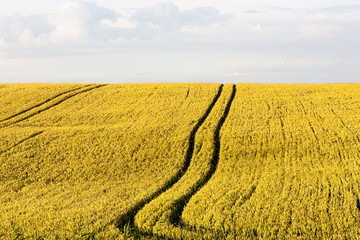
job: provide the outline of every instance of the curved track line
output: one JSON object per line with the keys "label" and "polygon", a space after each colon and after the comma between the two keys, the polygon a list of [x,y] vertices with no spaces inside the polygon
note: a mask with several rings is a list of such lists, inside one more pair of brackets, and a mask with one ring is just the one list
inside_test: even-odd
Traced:
{"label": "curved track line", "polygon": [[79,87],[73,89],[62,92],[36,105],[32,106],[31,107],[21,111],[17,113],[5,118],[5,119],[0,120],[0,123],[11,119],[27,112],[35,108],[40,107],[40,106],[45,104],[57,98],[70,92],[72,92],[80,89],[83,88],[90,86],[91,85],[87,85]]}
{"label": "curved track line", "polygon": [[358,142],[360,142],[360,138],[353,130],[348,127],[348,126],[340,116],[335,112],[331,106],[328,107],[333,114],[337,117],[345,128],[352,134],[357,138]]}
{"label": "curved track line", "polygon": [[13,148],[14,148],[22,143],[35,137],[43,133],[45,131],[41,131],[37,132],[21,140],[20,141],[9,148],[5,150],[1,151],[0,150],[0,154],[1,154],[5,153],[9,151]]}
{"label": "curved track line", "polygon": [[[32,113],[31,114],[21,118],[20,119],[13,122],[11,122],[0,127],[1,128],[7,127],[17,123],[21,122],[30,118],[40,113],[45,111],[62,103],[69,99],[82,93],[84,93],[100,87],[107,86],[104,84],[100,85],[96,85],[92,87],[90,87],[70,95],[66,96],[54,103],[49,106],[46,107],[35,111],[36,112]],[[36,108],[33,108],[30,110],[34,110]],[[55,100],[54,98],[53,100]]]}
{"label": "curved track line", "polygon": [[229,113],[231,106],[236,94],[236,87],[237,86],[233,85],[232,93],[230,98],[227,104],[224,112],[218,123],[215,131],[213,137],[214,145],[214,149],[213,156],[210,163],[210,168],[208,172],[204,176],[192,189],[189,193],[185,195],[180,199],[175,202],[176,207],[172,212],[170,217],[170,221],[173,225],[177,226],[178,224],[182,225],[182,221],[181,219],[182,213],[187,203],[188,203],[192,196],[196,194],[211,178],[215,172],[219,161],[220,147],[221,147],[220,140],[220,131]]}
{"label": "curved track line", "polygon": [[[162,187],[150,196],[138,203],[127,211],[127,212],[119,217],[115,222],[116,226],[118,227],[120,231],[124,231],[125,226],[130,226],[130,228],[137,229],[134,222],[135,215],[147,204],[164,192],[180,180],[180,179],[185,173],[190,165],[190,164],[194,150],[195,141],[195,137],[196,133],[205,120],[208,116],[215,105],[221,94],[223,87],[223,83],[219,88],[217,95],[214,98],[212,102],[207,109],[204,115],[200,118],[198,122],[192,130],[190,134],[188,148],[186,153],[185,160],[183,167]],[[145,234],[147,233],[142,233]]]}
{"label": "curved track line", "polygon": [[[190,238],[188,239],[196,238],[200,237],[200,229],[196,229],[196,227],[187,225],[183,223],[181,217],[183,210],[187,203],[191,198],[194,195],[208,182],[216,171],[219,159],[220,149],[220,131],[230,111],[231,106],[236,94],[236,87],[237,86],[233,85],[231,94],[222,113],[220,118],[217,123],[213,133],[213,151],[211,160],[209,162],[210,167],[208,171],[196,182],[189,188],[189,192],[177,199],[171,205],[175,208],[170,210],[169,220],[168,224],[166,220],[164,223],[170,227],[170,229],[174,228],[174,231],[184,231],[188,233]],[[159,239],[182,239],[183,237],[187,238],[186,234],[180,238],[176,233],[176,236],[171,233],[156,233],[152,231],[142,229],[135,224],[134,219],[128,221],[128,225],[121,225],[118,227],[123,227],[125,232],[131,228],[135,231],[135,235],[136,237],[136,232],[140,233],[140,236],[145,236],[156,237]],[[201,232],[213,234],[219,236],[214,230],[210,229],[201,229]],[[250,194],[249,199],[256,188],[254,188]],[[163,219],[159,221],[165,221]]]}

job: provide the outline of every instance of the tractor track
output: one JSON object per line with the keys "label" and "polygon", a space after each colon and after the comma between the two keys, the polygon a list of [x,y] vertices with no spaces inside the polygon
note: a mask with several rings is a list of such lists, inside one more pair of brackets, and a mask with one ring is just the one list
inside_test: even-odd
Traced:
{"label": "tractor track", "polygon": [[197,123],[192,130],[190,134],[189,140],[189,144],[186,152],[184,164],[182,168],[167,182],[160,188],[155,192],[148,197],[138,203],[131,208],[125,213],[118,217],[118,219],[114,222],[120,231],[124,231],[124,230],[128,225],[132,229],[134,229],[141,232],[142,235],[153,235],[149,233],[142,232],[136,227],[134,222],[135,216],[145,205],[149,203],[170,188],[181,179],[181,178],[186,172],[190,165],[194,150],[195,142],[195,136],[198,130],[210,113],[218,100],[222,92],[223,84],[222,84],[212,102],[208,107],[204,115],[199,119]]}
{"label": "tractor track", "polygon": [[[233,85],[231,96],[227,103],[224,111],[219,121],[213,134],[214,150],[210,164],[210,168],[199,181],[194,184],[189,192],[175,201],[175,208],[171,210],[170,222],[174,227],[178,227],[193,232],[203,231],[216,233],[211,229],[198,229],[194,226],[190,226],[182,222],[182,212],[191,198],[204,186],[205,186],[215,173],[218,165],[220,154],[220,131],[230,111],[231,106],[236,94],[236,85]],[[159,196],[168,189],[172,187],[177,182],[178,182],[188,169],[190,165],[193,154],[195,143],[195,136],[197,131],[210,113],[221,94],[223,85],[221,85],[218,93],[209,107],[205,114],[194,128],[190,135],[189,145],[186,156],[186,161],[184,166],[180,173],[182,175],[176,175],[173,181],[157,191],[157,192],[147,199],[138,204],[125,214],[121,216],[117,222],[117,227],[124,233],[125,229],[129,228],[138,233],[142,236],[155,237],[159,239],[176,239],[176,238],[156,233],[141,230],[134,222],[135,215],[147,204]],[[254,188],[250,194],[249,198],[250,198],[256,188]]]}
{"label": "tractor track", "polygon": [[170,217],[170,222],[175,226],[179,225],[183,225],[181,217],[184,209],[186,205],[193,196],[209,181],[215,172],[217,168],[219,160],[221,143],[220,142],[220,131],[230,111],[231,106],[236,94],[236,87],[237,86],[233,85],[232,93],[230,98],[227,104],[224,112],[218,123],[214,133],[213,139],[214,143],[214,150],[212,158],[210,164],[210,169],[196,185],[192,189],[189,193],[185,195],[180,199],[175,202],[176,207],[173,211]]}
{"label": "tractor track", "polygon": [[21,140],[17,143],[5,150],[1,151],[0,150],[0,154],[6,153],[7,152],[19,145],[26,141],[31,139],[43,133],[45,131],[41,131],[34,133],[27,137]]}
{"label": "tractor track", "polygon": [[[101,84],[103,85],[87,86],[83,87],[73,90],[69,91],[59,94],[55,97],[51,98],[39,105],[39,104],[27,110],[17,114],[13,115],[13,117],[8,119],[9,120],[13,119],[15,117],[20,116],[23,114],[27,115],[26,116],[20,117],[21,118],[12,122],[6,123],[4,125],[0,126],[0,130],[2,128],[8,127],[17,123],[21,122],[30,118],[34,116],[52,108],[64,102],[69,99],[82,93],[83,93],[102,87],[107,85],[105,84]],[[78,90],[80,89],[84,89],[64,97],[60,99],[54,103],[46,107],[41,108],[43,105],[51,101],[56,100],[56,98],[60,97],[66,94],[67,93]],[[32,110],[35,110],[35,112],[31,113],[28,115],[25,114]],[[37,111],[36,108],[40,108]]]}
{"label": "tractor track", "polygon": [[0,120],[0,123],[4,122],[18,116],[27,112],[35,108],[40,107],[40,106],[45,104],[61,96],[66,94],[80,89],[83,88],[90,86],[91,85],[86,85],[84,86],[83,86],[68,90],[55,95],[56,96],[51,97],[44,101],[31,107],[14,114],[10,116]]}

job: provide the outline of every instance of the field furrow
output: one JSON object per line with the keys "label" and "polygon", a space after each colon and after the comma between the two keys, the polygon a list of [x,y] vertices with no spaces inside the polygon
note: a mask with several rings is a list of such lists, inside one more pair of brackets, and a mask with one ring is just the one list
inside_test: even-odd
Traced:
{"label": "field furrow", "polygon": [[5,120],[0,123],[0,128],[4,128],[23,121],[28,119],[53,107],[56,106],[69,99],[80,94],[90,91],[97,88],[105,86],[106,85],[92,85],[94,86],[89,85],[91,86],[86,86],[77,88],[71,91],[68,91],[62,94],[59,94],[53,98],[47,101],[46,101],[42,104],[37,105],[25,111],[18,114],[16,114],[12,117]]}
{"label": "field furrow", "polygon": [[[218,92],[204,114],[199,120],[192,130],[189,137],[188,146],[185,157],[184,164],[173,177],[155,192],[147,198],[141,201],[134,206],[125,213],[120,216],[116,222],[116,224],[120,230],[123,230],[128,223],[131,227],[136,227],[134,224],[134,220],[135,216],[139,211],[141,209],[147,204],[163,193],[168,189],[172,187],[185,173],[190,165],[191,159],[193,155],[194,149],[195,136],[199,128],[203,123],[210,113],[220,96],[223,88],[223,84],[219,88]],[[189,91],[188,89],[186,96],[187,99]]]}
{"label": "field furrow", "polygon": [[1,123],[5,121],[9,120],[30,111],[43,105],[53,100],[66,94],[80,89],[83,88],[88,87],[86,86],[80,86],[82,87],[77,87],[60,93],[55,95],[50,98],[46,99],[46,100],[28,108],[14,114],[10,116],[0,120],[0,124]]}
{"label": "field furrow", "polygon": [[0,122],[7,120],[25,112],[37,106],[39,106],[54,98],[58,97],[71,91],[84,87],[86,85],[76,84],[1,84],[0,93]]}
{"label": "field furrow", "polygon": [[[171,223],[176,226],[182,224],[184,225],[181,219],[182,213],[185,206],[194,194],[202,188],[210,179],[216,171],[219,159],[220,147],[221,147],[220,142],[220,131],[226,119],[231,107],[231,105],[236,94],[236,87],[234,84],[230,98],[227,103],[224,112],[216,126],[213,137],[213,154],[212,158],[210,162],[210,166],[207,172],[204,172],[201,181],[198,181],[194,187],[192,188],[193,190],[186,194],[180,199],[175,202],[175,207],[172,215],[170,218]],[[201,149],[200,147],[199,151],[200,153]]]}
{"label": "field furrow", "polygon": [[4,153],[11,150],[12,149],[26,141],[31,139],[35,137],[44,132],[45,131],[38,131],[23,139],[22,139],[18,142],[8,148],[4,150],[0,150],[0,154]]}
{"label": "field furrow", "polygon": [[89,85],[71,84],[0,84],[0,225],[0,239],[218,239],[359,239],[360,232],[360,84],[228,84],[93,84]]}
{"label": "field furrow", "polygon": [[212,175],[215,172],[218,158],[219,144],[218,135],[222,125],[225,120],[235,94],[235,87],[230,85],[225,85],[219,98],[210,113],[197,132],[195,137],[194,150],[189,167],[183,176],[172,187],[148,204],[143,207],[135,217],[135,224],[141,231],[159,236],[163,236],[167,238],[179,238],[186,237],[199,238],[199,232],[186,229],[182,225],[181,217],[183,209],[188,201],[198,190],[202,188]]}
{"label": "field furrow", "polygon": [[[61,238],[79,239],[88,234],[111,239],[123,237],[116,224],[123,215],[150,197],[174,178],[182,168],[188,150],[190,134],[203,116],[218,93],[220,84],[120,84],[106,86],[74,96],[67,100],[10,127],[1,129],[1,149],[12,149],[0,155],[0,218],[5,220],[0,223],[0,234],[8,238],[18,233],[25,237],[41,236],[46,239]],[[28,137],[40,131],[45,131],[33,137]],[[28,139],[18,144],[22,139]]]}
{"label": "field furrow", "polygon": [[1,142],[0,147],[0,152],[4,153],[4,152],[8,151],[14,147],[15,145],[17,146],[19,142],[21,142],[25,139],[29,138],[31,136],[36,133],[45,130],[42,128],[30,128],[14,127],[11,127],[2,129],[1,128],[0,135]]}
{"label": "field furrow", "polygon": [[[330,106],[337,95],[331,86],[283,85],[244,85],[237,85],[238,93],[234,101],[232,109],[222,131],[220,159],[218,169],[208,183],[190,200],[183,213],[185,222],[198,228],[216,231],[221,238],[237,239],[254,238],[353,238],[359,235],[359,212],[357,206],[359,179],[358,153],[359,146],[355,129],[348,126],[355,126],[355,122],[348,120],[360,115],[353,103],[334,112],[341,112],[343,117],[351,113],[351,118],[347,117],[342,121],[332,113]],[[338,98],[339,103],[335,104],[332,108],[344,107],[343,98]],[[358,99],[353,95],[348,101]]]}

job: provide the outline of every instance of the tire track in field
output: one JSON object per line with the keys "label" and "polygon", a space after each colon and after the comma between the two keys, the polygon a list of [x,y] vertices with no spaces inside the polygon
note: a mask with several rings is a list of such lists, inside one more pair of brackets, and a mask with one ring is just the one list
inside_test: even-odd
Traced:
{"label": "tire track in field", "polygon": [[[347,126],[341,117],[334,111],[332,107],[328,105],[328,109],[332,114],[338,118],[341,124],[342,125],[352,134],[356,137],[359,142],[360,142],[359,136]],[[330,134],[326,132],[325,128],[322,122],[322,121],[319,120],[324,118],[320,115],[313,112],[315,118],[321,126],[322,130],[327,133],[328,137]],[[358,196],[352,188],[351,192],[353,192],[354,196],[356,199],[356,204],[355,202],[356,208],[359,212],[360,210],[360,200]],[[329,188],[329,193],[327,203],[327,213],[330,213],[329,212],[330,201],[331,195],[331,185],[330,180],[328,180]],[[333,132],[334,136],[339,140],[339,144],[341,141],[344,147],[344,143],[343,143],[341,138],[333,128]],[[338,155],[341,162],[344,162],[340,151],[338,149]],[[352,174],[351,173],[350,177],[354,183],[356,180]],[[314,105],[315,104],[311,101],[307,100],[310,104]],[[358,218],[353,215],[351,216],[355,219]],[[360,153],[359,149],[356,150]]]}
{"label": "tire track in field", "polygon": [[356,134],[358,133],[356,133],[348,127],[341,117],[335,112],[331,106],[328,106],[330,110],[340,121],[345,128],[352,134],[357,138],[358,142],[360,142],[360,137]]}
{"label": "tire track in field", "polygon": [[[213,136],[214,146],[214,150],[212,158],[210,163],[211,165],[209,170],[199,182],[193,187],[191,192],[185,195],[180,199],[176,201],[175,208],[170,216],[170,222],[174,227],[182,229],[191,234],[194,234],[187,237],[185,235],[184,239],[196,239],[201,238],[202,234],[207,234],[207,239],[225,239],[229,235],[236,237],[238,233],[233,231],[229,231],[225,232],[212,229],[205,227],[199,227],[187,224],[183,221],[182,216],[183,211],[190,200],[198,191],[208,183],[216,171],[218,164],[220,156],[220,149],[221,145],[220,138],[220,132],[223,125],[229,113],[234,99],[236,95],[236,85],[233,85],[232,92],[230,98],[227,103],[223,114],[218,122]],[[246,203],[252,196],[256,192],[257,184],[254,185],[252,185],[248,192],[241,198],[240,204],[242,205]],[[154,234],[152,234],[161,239],[183,239],[181,236],[180,238],[174,237],[170,238],[169,236]]]}
{"label": "tire track in field", "polygon": [[[200,175],[198,180],[194,181],[192,186],[188,186],[186,190],[177,193],[168,193],[168,195],[171,199],[172,194],[178,195],[173,199],[169,200],[169,204],[161,205],[162,206],[169,205],[159,212],[156,209],[154,215],[150,215],[148,216],[151,222],[155,221],[155,225],[150,229],[143,228],[141,224],[133,222],[130,228],[133,228],[141,236],[146,236],[155,237],[158,239],[182,239],[183,237],[191,239],[198,239],[200,231],[207,234],[220,236],[217,232],[212,229],[198,229],[194,226],[184,224],[181,217],[184,209],[189,200],[209,181],[216,171],[219,160],[220,150],[220,131],[230,111],[231,105],[236,93],[236,87],[234,84],[231,89],[226,94],[226,102],[221,103],[224,107],[218,114],[218,120],[213,123],[213,129],[209,136],[212,140],[212,151],[209,160],[207,161],[208,165],[208,169]],[[248,194],[243,200],[245,202],[250,199],[257,187],[253,187]],[[165,232],[155,230],[157,223],[165,227]],[[190,235],[178,235],[179,232],[186,233]],[[155,207],[157,203],[151,202],[148,204],[154,204]],[[177,181],[182,181],[185,175]],[[152,201],[157,201],[158,197]],[[173,187],[177,188],[175,183]],[[195,159],[191,159],[191,165],[193,160]]]}
{"label": "tire track in field", "polygon": [[43,131],[45,130],[34,133],[31,135],[21,140],[17,143],[5,150],[1,151],[0,150],[0,154],[2,154],[7,152],[19,145],[26,141],[31,139],[43,133],[44,132],[46,131]]}
{"label": "tire track in field", "polygon": [[[348,132],[349,132],[360,142],[359,136],[349,127],[346,124],[343,120],[334,110],[330,105],[327,105],[327,109],[339,120],[340,124],[344,126]],[[327,201],[326,212],[329,218],[331,218],[330,209],[331,200],[332,196],[331,185],[330,179],[327,178],[327,182],[329,186],[327,198]],[[325,129],[325,128],[322,121],[320,121],[324,118],[313,110],[313,113],[314,117],[320,125],[324,133],[325,132],[329,138],[330,135],[331,136]],[[355,204],[357,210],[360,211],[360,200],[358,196],[359,195],[354,192],[356,192],[352,187],[351,191],[356,200],[355,199],[354,206]],[[335,128],[332,128],[333,134],[339,141],[339,144],[342,140],[335,130]],[[338,158],[344,165],[344,158],[341,153],[339,149],[338,151]],[[350,174],[350,179],[352,179],[352,182],[356,182],[356,180],[352,174]],[[305,101],[309,102],[313,107],[315,105],[312,101],[308,100]],[[351,213],[353,219],[357,219],[358,217]],[[342,141],[342,145],[344,146],[344,144]],[[360,152],[359,148],[357,151]]]}
{"label": "tire track in field", "polygon": [[[34,107],[30,109],[23,113],[27,116],[25,116],[21,117],[22,114],[18,114],[17,116],[21,116],[19,117],[21,118],[12,122],[6,123],[4,125],[0,126],[0,129],[3,128],[10,126],[28,119],[36,115],[52,108],[64,102],[69,99],[82,93],[83,93],[102,87],[107,85],[105,84],[101,84],[103,85],[90,85],[90,87],[87,86],[80,88],[80,91],[73,93],[63,97],[58,100],[56,100],[56,98],[51,99],[45,103],[37,107]],[[42,106],[45,104],[54,100],[55,102],[48,106]],[[63,93],[56,97],[58,98],[67,93]],[[31,112],[29,111],[34,110],[35,112],[27,114],[25,113]],[[72,90],[75,91],[77,90]],[[38,108],[40,109],[35,109]]]}
{"label": "tire track in field", "polygon": [[[307,109],[297,95],[292,91],[290,91],[290,93],[294,99],[298,104],[301,108],[309,127],[312,132],[312,133],[315,138],[317,143],[319,144],[319,139],[315,130],[312,123],[311,124],[310,120],[308,116],[309,114],[308,112],[310,111],[305,111],[310,109]],[[315,114],[313,110],[312,111],[315,118]],[[310,102],[309,101],[305,99],[302,100]],[[310,103],[312,104],[311,101]]]}
{"label": "tire track in field", "polygon": [[83,86],[68,90],[60,93],[40,103],[30,107],[26,109],[12,115],[1,120],[0,119],[0,123],[4,122],[18,116],[27,112],[35,108],[40,107],[40,106],[45,104],[61,96],[66,94],[80,89],[83,88],[90,86],[91,85],[87,85]]}
{"label": "tire track in field", "polygon": [[189,95],[190,91],[190,87],[188,87],[187,93],[185,99],[187,99]]}
{"label": "tire track in field", "polygon": [[[196,184],[189,193],[185,195],[180,199],[178,199],[175,203],[176,208],[173,211],[170,217],[170,222],[175,226],[179,225],[183,225],[181,217],[184,209],[186,205],[193,196],[209,181],[215,172],[217,168],[219,160],[221,143],[220,142],[220,131],[230,111],[231,106],[236,94],[236,85],[233,85],[232,93],[230,98],[227,104],[224,112],[218,123],[213,137],[214,145],[214,150],[211,162],[210,163],[210,168],[208,172],[204,176],[201,181]],[[254,189],[248,198],[250,198],[253,193],[256,190]]]}
{"label": "tire track in field", "polygon": [[[281,130],[282,137],[285,143],[286,139],[284,120],[283,121],[284,117],[282,113],[281,115],[281,111],[279,112],[278,107],[277,107],[275,111],[275,115],[279,114],[280,115],[279,118],[281,129]],[[280,100],[281,99],[277,91],[275,89],[275,92],[274,92],[277,98],[278,99]],[[269,104],[267,102],[268,108],[270,108]]]}
{"label": "tire track in field", "polygon": [[[339,119],[342,125],[356,138],[359,143],[360,143],[360,138],[358,134],[348,127],[348,126],[340,116],[335,112],[333,108],[329,105],[328,107],[329,109],[333,114],[335,116]],[[358,194],[354,194],[356,199],[356,207],[360,212],[360,199]],[[356,181],[352,175],[352,177],[353,181],[357,182]],[[360,150],[358,149],[357,150],[360,154]],[[359,166],[358,162],[357,165]]]}
{"label": "tire track in field", "polygon": [[297,102],[301,107],[305,116],[305,118],[317,142],[319,142],[319,140],[314,128],[308,117],[308,112],[307,114],[306,108],[300,100],[293,94],[292,94],[294,98],[295,98]]}
{"label": "tire track in field", "polygon": [[[133,206],[125,213],[118,217],[118,219],[113,222],[117,227],[120,231],[124,232],[126,227],[130,227],[132,229],[139,231],[134,222],[135,216],[145,205],[149,203],[170,188],[181,179],[181,178],[186,172],[190,165],[194,150],[195,142],[195,136],[197,132],[200,127],[204,122],[212,110],[219,98],[222,92],[223,88],[223,84],[221,84],[217,93],[210,105],[208,107],[204,115],[199,119],[197,123],[192,130],[190,134],[188,148],[186,152],[184,165],[167,183],[151,195]],[[149,235],[148,233],[140,232],[144,235]]]}

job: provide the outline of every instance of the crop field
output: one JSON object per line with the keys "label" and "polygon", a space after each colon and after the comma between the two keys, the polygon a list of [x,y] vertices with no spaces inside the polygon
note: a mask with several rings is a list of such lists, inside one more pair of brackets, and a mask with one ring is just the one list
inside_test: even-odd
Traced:
{"label": "crop field", "polygon": [[360,239],[360,84],[211,84],[181,83],[169,84],[0,84],[0,239],[285,239]]}

